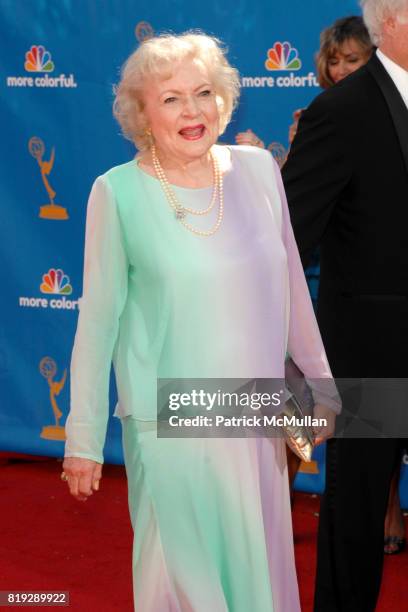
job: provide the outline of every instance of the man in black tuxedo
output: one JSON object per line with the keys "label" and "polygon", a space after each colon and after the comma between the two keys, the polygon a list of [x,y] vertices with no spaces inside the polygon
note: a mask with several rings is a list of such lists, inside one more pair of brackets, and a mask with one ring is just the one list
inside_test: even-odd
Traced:
{"label": "man in black tuxedo", "polygon": [[[377,49],[368,64],[319,96],[303,114],[283,174],[295,234],[304,264],[319,244],[321,254],[321,275],[317,314],[324,343],[334,376],[346,378],[408,378],[408,0],[362,0],[364,19]],[[383,559],[384,524],[390,481],[405,441],[398,439],[341,439],[328,441],[327,456],[326,491],[322,499],[318,543],[318,560],[314,612],[372,612],[375,608],[381,582]]]}

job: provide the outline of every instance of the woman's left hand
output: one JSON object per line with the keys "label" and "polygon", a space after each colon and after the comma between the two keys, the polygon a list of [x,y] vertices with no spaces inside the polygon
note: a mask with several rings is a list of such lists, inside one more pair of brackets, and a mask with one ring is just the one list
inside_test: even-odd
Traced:
{"label": "woman's left hand", "polygon": [[315,446],[321,444],[334,435],[336,414],[333,410],[321,404],[317,404],[314,406],[313,417],[315,419],[325,419],[326,423],[320,426],[314,426],[313,430],[315,438]]}

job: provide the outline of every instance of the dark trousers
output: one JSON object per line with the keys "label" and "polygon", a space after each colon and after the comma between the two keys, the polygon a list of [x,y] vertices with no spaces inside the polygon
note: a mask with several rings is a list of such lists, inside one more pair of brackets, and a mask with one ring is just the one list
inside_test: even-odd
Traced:
{"label": "dark trousers", "polygon": [[384,524],[391,478],[401,456],[405,441],[396,439],[338,439],[328,441],[326,464],[326,490],[321,502],[318,542],[318,555],[314,612],[374,612],[381,583],[384,553]]}

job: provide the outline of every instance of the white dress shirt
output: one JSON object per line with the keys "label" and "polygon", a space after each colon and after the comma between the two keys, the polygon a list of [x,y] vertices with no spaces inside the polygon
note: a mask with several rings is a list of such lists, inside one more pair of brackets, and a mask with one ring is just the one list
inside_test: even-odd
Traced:
{"label": "white dress shirt", "polygon": [[377,49],[376,54],[396,86],[405,103],[408,109],[408,72],[403,68],[385,55],[380,49]]}

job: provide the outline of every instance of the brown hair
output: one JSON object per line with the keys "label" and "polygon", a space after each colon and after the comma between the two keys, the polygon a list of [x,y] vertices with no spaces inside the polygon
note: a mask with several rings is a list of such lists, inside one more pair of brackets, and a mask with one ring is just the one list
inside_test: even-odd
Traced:
{"label": "brown hair", "polygon": [[319,83],[322,88],[326,89],[335,84],[330,76],[328,68],[329,59],[338,51],[340,46],[346,41],[351,39],[355,40],[362,50],[369,57],[374,49],[367,29],[361,16],[351,16],[336,20],[333,25],[323,30],[320,37],[320,48],[316,56],[316,61]]}

